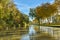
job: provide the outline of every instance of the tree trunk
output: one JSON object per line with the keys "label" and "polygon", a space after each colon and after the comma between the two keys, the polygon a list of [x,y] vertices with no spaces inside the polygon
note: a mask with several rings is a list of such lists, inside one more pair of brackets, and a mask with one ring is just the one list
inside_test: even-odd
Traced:
{"label": "tree trunk", "polygon": [[49,18],[47,18],[48,24],[50,24],[50,22]]}
{"label": "tree trunk", "polygon": [[40,21],[38,17],[38,22],[39,24],[38,25],[40,26]]}
{"label": "tree trunk", "polygon": [[40,30],[40,19],[38,17],[38,21],[39,25],[38,24],[39,28],[39,32]]}

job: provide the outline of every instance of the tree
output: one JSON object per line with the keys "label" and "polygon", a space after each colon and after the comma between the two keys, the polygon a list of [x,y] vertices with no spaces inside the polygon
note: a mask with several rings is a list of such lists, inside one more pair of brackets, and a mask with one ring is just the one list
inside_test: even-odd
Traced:
{"label": "tree", "polygon": [[33,19],[35,17],[36,17],[35,9],[34,8],[30,8],[30,11],[29,16]]}
{"label": "tree", "polygon": [[[22,13],[16,8],[16,6],[13,1],[9,0],[1,0],[0,3],[0,27],[3,28],[10,28],[10,29],[15,26],[17,28],[23,26],[24,25],[23,22],[23,18],[25,18]],[[27,19],[25,19],[25,20],[26,20]],[[2,25],[1,26],[1,24],[2,24]],[[21,25],[22,26],[20,26],[20,25]]]}
{"label": "tree", "polygon": [[48,3],[44,4],[41,6],[36,7],[36,15],[40,18],[42,19],[47,18],[52,16],[56,13],[57,9],[57,7],[56,6],[52,4],[52,5]]}
{"label": "tree", "polygon": [[22,13],[22,17],[21,20],[22,18],[21,25],[23,28],[28,28],[29,24],[28,26],[29,22],[29,16],[25,14]]}
{"label": "tree", "polygon": [[10,0],[0,0],[0,24],[3,24],[1,25],[0,25],[3,29],[6,25],[6,21],[3,21],[7,19],[5,19],[7,16],[7,11],[6,13],[7,9],[7,5],[8,7],[7,3],[8,4]]}

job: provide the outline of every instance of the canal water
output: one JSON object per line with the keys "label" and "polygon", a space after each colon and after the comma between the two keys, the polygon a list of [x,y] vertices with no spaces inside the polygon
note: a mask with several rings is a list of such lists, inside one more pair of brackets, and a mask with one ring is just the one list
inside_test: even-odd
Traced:
{"label": "canal water", "polygon": [[36,34],[36,30],[35,32],[34,28],[32,24],[29,28],[29,30],[28,34],[23,35],[21,39],[22,40],[30,40],[30,36],[35,35]]}
{"label": "canal water", "polygon": [[[28,31],[30,31],[28,33],[21,36],[20,35],[16,35],[13,33],[15,35],[9,35],[11,36],[7,35],[9,36],[0,37],[0,40],[15,40],[13,39],[18,40],[32,40],[30,39],[34,40],[33,39],[35,40],[34,37],[35,39],[37,35],[40,36],[39,34],[41,33],[37,34],[37,32],[35,28],[38,27],[38,30],[44,32],[42,33],[47,33],[52,36],[55,37],[56,40],[60,40],[60,28],[52,27],[41,26],[33,25],[32,25],[30,26]],[[40,37],[39,36],[39,38],[40,38]]]}
{"label": "canal water", "polygon": [[[52,36],[53,36],[58,40],[60,40],[60,28],[49,27],[43,26],[38,27],[40,28],[40,31],[48,33]],[[33,35],[37,34],[35,28],[34,30],[35,26],[33,25],[32,24],[29,28],[29,32],[21,37],[21,40],[30,40],[30,36],[35,36]]]}

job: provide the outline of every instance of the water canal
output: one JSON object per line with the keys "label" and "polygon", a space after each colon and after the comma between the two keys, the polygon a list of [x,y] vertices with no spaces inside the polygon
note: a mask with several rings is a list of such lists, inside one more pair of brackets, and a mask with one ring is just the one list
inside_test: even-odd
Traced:
{"label": "water canal", "polygon": [[[60,40],[60,28],[49,27],[43,26],[38,27],[41,28],[39,30],[45,33],[47,33],[52,36],[56,38],[58,40]],[[30,40],[31,39],[30,36],[33,36],[38,35],[36,30],[34,29],[35,27],[35,25],[31,25],[29,28],[29,32],[26,34],[22,36],[21,40]]]}
{"label": "water canal", "polygon": [[[24,34],[22,36],[21,35],[15,35],[15,33],[12,34],[11,32],[10,36],[8,35],[8,36],[0,37],[0,40],[41,40],[42,39],[42,40],[49,40],[49,38],[48,37],[46,38],[45,37],[43,38],[43,37],[42,38],[38,36],[41,36],[43,33],[49,33],[47,34],[49,36],[49,35],[53,37],[55,37],[56,40],[60,40],[60,28],[55,28],[56,27],[36,26],[36,25],[32,25],[29,28],[28,32],[26,34]],[[35,28],[37,28],[39,30],[39,33],[38,33]],[[16,32],[17,33],[17,32]],[[19,32],[20,33],[20,32]],[[44,35],[45,35],[45,34]],[[45,39],[44,38],[45,38]]]}

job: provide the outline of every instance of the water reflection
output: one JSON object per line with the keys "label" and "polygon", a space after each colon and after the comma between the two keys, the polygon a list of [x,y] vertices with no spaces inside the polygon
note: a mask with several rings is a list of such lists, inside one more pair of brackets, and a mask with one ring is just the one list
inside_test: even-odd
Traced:
{"label": "water reflection", "polygon": [[[40,31],[45,32],[46,32],[50,35],[55,37],[57,38],[55,39],[59,39],[60,36],[60,28],[49,27],[41,26],[39,27],[40,29]],[[29,28],[29,32],[25,35],[22,36],[21,40],[30,40],[31,39],[30,36],[33,36],[37,34],[37,33],[34,28],[36,27],[33,25],[32,24]],[[56,33],[59,33],[59,35],[57,34]],[[57,29],[59,30],[56,30]],[[55,31],[54,32],[54,30],[55,30]],[[58,36],[56,36],[56,35],[57,35]],[[58,32],[58,31],[59,31],[59,32]]]}
{"label": "water reflection", "polygon": [[36,33],[36,32],[32,24],[29,28],[29,35],[37,34]]}
{"label": "water reflection", "polygon": [[22,40],[30,40],[30,38],[28,34],[24,35],[23,35],[21,39]]}
{"label": "water reflection", "polygon": [[22,36],[21,40],[30,40],[30,36],[35,35],[36,34],[36,30],[35,32],[34,28],[32,24],[29,28],[29,30],[28,34]]}

